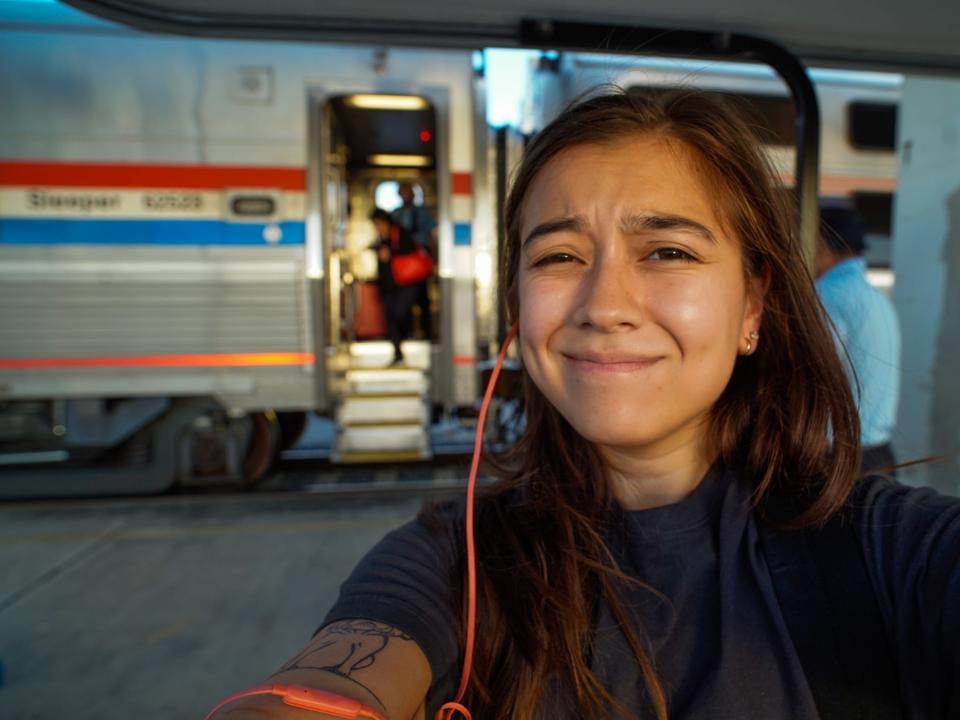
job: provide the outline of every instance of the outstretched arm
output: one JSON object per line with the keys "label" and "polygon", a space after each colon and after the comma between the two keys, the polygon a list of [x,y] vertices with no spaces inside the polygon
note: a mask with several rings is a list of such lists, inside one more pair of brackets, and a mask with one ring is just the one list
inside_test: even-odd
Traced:
{"label": "outstretched arm", "polygon": [[[363,619],[340,620],[324,627],[305,648],[268,679],[269,683],[296,685],[328,691],[357,700],[381,713],[390,720],[411,720],[423,717],[425,700],[431,677],[427,658],[413,639],[397,629],[381,623]],[[260,696],[239,700],[220,711],[216,720],[267,720],[271,718],[282,718],[290,720],[326,720],[334,716],[293,708],[274,697]]]}

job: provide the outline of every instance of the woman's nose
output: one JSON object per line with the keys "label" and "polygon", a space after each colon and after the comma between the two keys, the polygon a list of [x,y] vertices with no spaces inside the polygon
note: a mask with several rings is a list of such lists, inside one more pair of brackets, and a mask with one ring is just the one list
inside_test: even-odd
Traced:
{"label": "woman's nose", "polygon": [[634,328],[642,323],[642,310],[640,296],[639,278],[632,270],[630,259],[618,254],[610,254],[598,258],[593,267],[582,276],[581,296],[574,317],[576,323],[604,331],[614,331],[620,328]]}

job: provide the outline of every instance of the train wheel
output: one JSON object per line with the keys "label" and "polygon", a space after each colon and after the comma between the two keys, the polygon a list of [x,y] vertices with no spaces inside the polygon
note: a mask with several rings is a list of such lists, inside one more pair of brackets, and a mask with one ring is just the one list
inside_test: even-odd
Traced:
{"label": "train wheel", "polygon": [[251,414],[252,426],[249,442],[242,466],[242,476],[241,483],[243,487],[252,487],[259,482],[272,465],[280,443],[281,435],[280,425],[276,413],[271,410]]}

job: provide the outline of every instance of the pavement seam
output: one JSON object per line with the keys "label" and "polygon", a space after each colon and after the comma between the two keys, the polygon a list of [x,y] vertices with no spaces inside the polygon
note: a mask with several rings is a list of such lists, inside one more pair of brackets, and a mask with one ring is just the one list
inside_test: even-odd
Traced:
{"label": "pavement seam", "polygon": [[11,608],[34,592],[42,588],[57,577],[68,570],[91,557],[97,552],[107,547],[108,543],[115,538],[116,531],[124,524],[118,521],[114,526],[104,531],[85,545],[29,581],[19,588],[0,600],[0,614]]}

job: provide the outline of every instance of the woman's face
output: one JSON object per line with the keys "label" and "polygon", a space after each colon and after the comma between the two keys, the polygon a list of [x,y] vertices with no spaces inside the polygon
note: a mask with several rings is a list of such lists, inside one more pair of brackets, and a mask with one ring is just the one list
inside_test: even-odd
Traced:
{"label": "woman's face", "polygon": [[574,146],[550,160],[534,179],[523,206],[519,276],[519,320],[522,356],[526,369],[545,396],[580,434],[602,448],[663,454],[705,434],[710,410],[726,386],[739,351],[745,350],[749,332],[759,329],[762,295],[759,284],[745,279],[739,243],[725,231],[711,201],[706,169],[685,145],[661,138],[641,135],[610,144]]}

